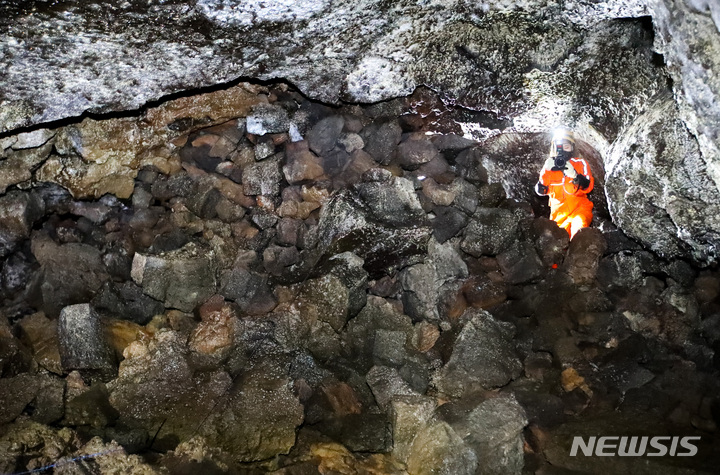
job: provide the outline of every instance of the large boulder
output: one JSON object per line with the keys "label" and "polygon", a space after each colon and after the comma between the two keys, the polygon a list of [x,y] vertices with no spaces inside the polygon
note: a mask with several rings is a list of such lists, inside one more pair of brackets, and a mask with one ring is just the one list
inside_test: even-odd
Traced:
{"label": "large boulder", "polygon": [[717,261],[720,242],[720,195],[718,189],[720,178],[713,175],[715,167],[703,156],[696,137],[689,133],[678,112],[677,106],[671,99],[660,102],[639,118],[621,135],[610,150],[606,163],[607,180],[606,189],[611,214],[616,224],[629,236],[636,239],[660,255],[668,258],[688,255],[701,264],[709,264]]}
{"label": "large boulder", "polygon": [[389,172],[379,169],[374,169],[366,172],[363,183],[356,185],[354,190],[343,190],[334,195],[321,211],[318,233],[319,238],[318,255],[330,257],[350,250],[365,261],[365,269],[373,276],[419,261],[422,254],[427,251],[427,243],[431,233],[428,219],[420,204],[410,181],[404,178],[392,177]]}
{"label": "large boulder", "polygon": [[513,379],[520,376],[522,365],[513,347],[513,338],[515,330],[512,324],[499,321],[483,310],[470,308],[461,318],[468,320],[455,342],[452,354],[446,365],[437,372],[433,381],[439,392],[456,397],[461,397],[474,391],[504,386]]}
{"label": "large boulder", "polygon": [[59,348],[62,366],[65,371],[82,370],[95,372],[106,375],[113,372],[114,368],[113,357],[105,337],[104,331],[99,317],[89,304],[78,304],[66,307],[61,312],[58,324],[58,330]]}
{"label": "large boulder", "polygon": [[144,293],[151,297],[164,303],[166,307],[189,312],[216,292],[215,264],[213,252],[199,247],[192,242],[178,250],[156,255],[136,253],[133,262],[131,275],[136,284],[142,287]]}

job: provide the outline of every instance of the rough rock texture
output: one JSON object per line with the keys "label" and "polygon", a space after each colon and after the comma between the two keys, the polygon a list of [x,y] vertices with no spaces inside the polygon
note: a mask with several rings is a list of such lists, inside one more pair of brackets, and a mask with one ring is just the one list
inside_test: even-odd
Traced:
{"label": "rough rock texture", "polygon": [[185,311],[191,311],[200,303],[215,293],[216,287],[215,267],[212,252],[198,247],[191,243],[177,251],[160,256],[136,254],[133,261],[132,276],[134,281],[143,288],[143,292],[155,299],[164,302],[166,307],[179,309]]}
{"label": "rough rock texture", "polygon": [[[572,29],[538,28],[522,16],[526,12],[542,17],[543,10],[555,13],[555,8],[534,2],[520,2],[518,14],[508,17],[502,14],[511,6],[504,3],[477,4],[454,0],[437,11],[432,3],[402,2],[390,5],[379,2],[322,2],[269,4],[203,0],[192,3],[173,1],[156,5],[104,2],[27,6],[15,2],[3,4],[2,42],[6,49],[2,67],[7,87],[3,87],[2,130],[74,116],[87,111],[98,112],[138,108],[145,103],[179,90],[225,82],[238,77],[286,78],[317,99],[334,102],[341,97],[356,101],[376,101],[408,93],[424,82],[458,97],[479,80],[486,85],[462,101],[475,106],[486,100],[490,109],[515,105],[518,97],[513,91],[530,65],[546,67],[563,58],[563,50],[579,40]],[[607,18],[630,17],[646,13],[643,3],[608,1],[588,5],[581,3],[560,11],[565,25],[592,25]],[[517,35],[519,46],[494,65],[473,65],[473,58],[487,58],[509,34]],[[22,31],[35,31],[38,36],[25,36],[9,27],[15,22],[22,24]],[[175,19],[174,27],[157,30],[154,26],[168,18]],[[547,44],[560,44],[547,58]],[[97,11],[107,11],[108,19],[97,15]]]}
{"label": "rough rock texture", "polygon": [[447,364],[436,376],[434,383],[440,392],[458,397],[478,389],[488,389],[504,385],[520,374],[521,365],[513,349],[507,342],[511,340],[514,330],[511,324],[497,321],[488,313],[482,310],[470,309],[465,317],[469,320],[459,335],[451,357]]}
{"label": "rough rock texture", "polygon": [[105,338],[99,317],[89,304],[78,304],[63,308],[60,316],[58,326],[59,343],[60,355],[63,369],[67,371],[74,370],[81,370],[96,371],[100,373],[107,373],[112,371],[114,367],[110,350]]}
{"label": "rough rock texture", "polygon": [[613,146],[606,161],[607,183],[606,187],[611,214],[616,224],[630,236],[639,240],[651,249],[666,257],[690,256],[698,262],[711,263],[717,259],[720,242],[720,216],[718,182],[713,176],[714,169],[703,156],[697,138],[688,133],[686,124],[680,120],[676,104],[670,100],[664,100],[634,122]]}

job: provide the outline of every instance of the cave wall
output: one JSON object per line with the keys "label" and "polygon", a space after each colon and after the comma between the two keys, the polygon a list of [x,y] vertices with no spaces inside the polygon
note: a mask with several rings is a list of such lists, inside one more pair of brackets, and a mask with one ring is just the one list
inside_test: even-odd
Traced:
{"label": "cave wall", "polygon": [[[693,189],[708,202],[720,186],[720,157],[718,153],[718,62],[720,47],[717,6],[704,0],[590,1],[565,2],[521,1],[469,2],[465,1],[263,2],[234,2],[213,0],[146,2],[4,1],[0,7],[0,127],[5,187],[27,180],[40,168],[39,179],[66,183],[76,179],[67,169],[92,167],[95,173],[132,179],[139,163],[160,162],[169,155],[132,151],[79,161],[47,162],[48,153],[16,153],[14,133],[89,114],[136,110],[186,91],[247,78],[288,80],[309,97],[330,103],[379,101],[409,94],[423,84],[440,93],[445,103],[484,112],[491,121],[466,121],[464,134],[483,141],[500,132],[546,133],[561,124],[570,126],[616,170],[608,179],[609,199],[616,200],[632,187],[635,200],[610,206],[611,218],[634,238],[665,256],[687,256],[704,265],[715,261],[713,207],[700,207],[680,220],[667,219],[645,220],[642,226],[629,224],[648,206],[659,207],[661,215],[677,215],[664,200],[656,201],[660,181],[668,188]],[[653,180],[632,181],[633,173],[622,173],[634,135],[647,116],[666,106],[661,98],[672,96],[677,112],[660,119],[681,121],[673,130],[687,129],[685,140],[698,142],[688,178],[673,174]],[[638,151],[647,163],[672,161],[682,167],[679,156],[650,147]],[[96,197],[109,190],[127,196],[130,191],[106,183],[87,193]],[[144,151],[152,134],[139,129],[134,133]]]}

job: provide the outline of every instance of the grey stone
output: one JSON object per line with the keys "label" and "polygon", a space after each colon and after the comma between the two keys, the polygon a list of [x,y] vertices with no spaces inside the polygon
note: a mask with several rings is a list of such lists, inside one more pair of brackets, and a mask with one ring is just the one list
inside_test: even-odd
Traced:
{"label": "grey stone", "polygon": [[517,237],[518,218],[511,210],[494,208],[478,208],[465,231],[465,236],[461,246],[462,250],[474,256],[489,255],[494,256],[509,248],[512,243]]}
{"label": "grey stone", "polygon": [[38,129],[30,132],[21,133],[17,135],[17,140],[12,144],[12,148],[16,150],[24,149],[37,148],[43,145],[55,136],[55,131],[47,129]]}
{"label": "grey stone", "polygon": [[399,312],[397,308],[384,299],[376,296],[368,296],[367,304],[356,317],[352,318],[347,324],[347,328],[343,335],[343,345],[356,365],[366,371],[375,364],[373,354],[375,347],[375,339],[377,330],[400,331],[405,333],[407,342],[415,332],[410,317]]}
{"label": "grey stone", "polygon": [[28,405],[32,404],[33,408],[31,419],[44,424],[48,424],[58,421],[63,415],[63,396],[65,385],[63,380],[49,375],[31,374],[26,373],[10,378],[0,378],[0,400],[4,401],[0,408],[0,423],[7,425],[21,415]]}
{"label": "grey stone", "polygon": [[439,152],[435,145],[431,141],[424,139],[411,139],[399,144],[397,151],[397,159],[399,164],[405,168],[410,169],[415,169],[423,164],[431,161],[437,157]]}
{"label": "grey stone", "polygon": [[275,145],[272,140],[259,140],[255,146],[255,160],[260,161],[266,159],[272,156],[275,152]]}
{"label": "grey stone", "polygon": [[371,390],[378,405],[382,410],[387,410],[393,398],[397,396],[407,396],[418,395],[403,379],[399,374],[396,369],[383,366],[374,366],[368,373],[366,377],[367,383]]}
{"label": "grey stone", "polygon": [[382,123],[373,123],[362,130],[361,135],[365,143],[365,151],[380,164],[387,165],[393,159],[402,135],[402,129],[396,120]]}
{"label": "grey stone", "polygon": [[142,287],[144,293],[156,300],[163,302],[166,307],[173,308],[188,312],[193,311],[197,305],[203,302],[216,292],[214,252],[202,248],[191,242],[178,250],[156,255],[136,253],[133,259],[131,275],[136,284]]}
{"label": "grey stone", "polygon": [[12,192],[0,197],[0,257],[5,257],[15,250],[19,244],[30,236],[30,232],[35,221],[41,217],[44,211],[44,203],[36,194],[23,192]]}
{"label": "grey stone", "polygon": [[65,371],[77,370],[95,372],[105,375],[112,373],[115,368],[111,352],[109,347],[98,315],[89,304],[78,304],[63,308],[60,314],[58,327],[59,345],[62,366]]}
{"label": "grey stone", "polygon": [[686,124],[679,118],[675,103],[669,100],[658,104],[641,117],[612,145],[606,164],[608,202],[613,221],[628,235],[662,256],[669,258],[688,255],[701,264],[713,263],[717,258],[716,251],[720,242],[716,230],[720,228],[720,195],[715,184],[719,178],[706,172],[708,157],[703,157],[696,138],[687,131]]}
{"label": "grey stone", "polygon": [[360,183],[357,187],[358,193],[370,211],[373,217],[384,224],[395,227],[419,225],[426,224],[427,220],[410,181],[403,178],[396,178],[391,181],[389,186],[376,182]]}
{"label": "grey stone", "polygon": [[433,421],[427,425],[418,433],[413,442],[407,460],[408,473],[422,475],[439,474],[446,475],[475,475],[479,460],[475,453],[464,443],[462,438],[445,422],[439,421]]}
{"label": "grey stone", "polygon": [[344,123],[344,117],[337,115],[333,115],[325,118],[316,123],[308,133],[307,138],[310,150],[318,155],[323,156],[332,150],[340,138]]}
{"label": "grey stone", "polygon": [[421,253],[425,252],[430,231],[427,219],[414,192],[410,181],[399,178],[384,183],[376,182],[369,182],[358,185],[358,193],[343,190],[333,196],[322,208],[318,228],[318,253],[329,256],[350,250],[365,261],[365,269],[373,276],[391,269],[418,261]]}
{"label": "grey stone", "polygon": [[246,129],[248,133],[258,135],[272,134],[286,132],[289,130],[290,122],[287,111],[278,105],[274,104],[258,104],[253,107],[251,112],[246,119]]}
{"label": "grey stone", "polygon": [[525,412],[513,396],[489,399],[483,402],[468,415],[467,426],[468,434],[465,438],[466,443],[475,450],[479,460],[478,473],[490,475],[499,474],[514,474],[522,472],[524,465],[524,446],[523,430],[528,422]]}
{"label": "grey stone", "polygon": [[469,309],[461,318],[468,320],[455,342],[452,354],[446,365],[433,377],[433,382],[439,391],[450,396],[459,397],[479,389],[488,389],[503,386],[521,374],[522,365],[513,347],[512,340],[515,329],[512,324],[499,321],[483,310]]}
{"label": "grey stone", "polygon": [[407,333],[400,331],[380,330],[375,331],[373,355],[379,363],[391,366],[400,366],[404,361],[406,354],[405,346],[407,338]]}
{"label": "grey stone", "polygon": [[506,282],[513,284],[520,284],[534,281],[541,277],[545,269],[532,244],[527,242],[514,243],[508,250],[498,255],[497,260]]}
{"label": "grey stone", "polygon": [[354,317],[366,306],[367,298],[368,274],[364,267],[364,260],[350,252],[345,252],[332,257],[328,260],[329,264],[333,266],[330,272],[338,278],[348,290],[348,314],[350,318]]}
{"label": "grey stone", "polygon": [[280,191],[280,182],[282,178],[279,159],[271,158],[247,166],[243,171],[243,184],[245,195],[269,195],[271,196],[278,195]]}
{"label": "grey stone", "polygon": [[477,149],[469,149],[461,152],[458,156],[455,162],[455,169],[462,178],[475,185],[487,183],[488,177],[488,173],[482,162],[482,155]]}
{"label": "grey stone", "polygon": [[393,455],[406,464],[415,437],[432,417],[437,406],[437,401],[427,396],[418,395],[414,396],[396,396],[391,399],[391,415],[393,434]]}
{"label": "grey stone", "polygon": [[90,301],[109,277],[99,251],[90,245],[78,243],[71,243],[59,245],[54,242],[46,235],[40,233],[33,236],[32,243],[32,250],[33,254],[42,267],[43,275],[41,290],[43,301],[43,308],[49,316],[55,316],[59,314],[61,309],[68,305],[86,302]]}
{"label": "grey stone", "polygon": [[113,317],[132,321],[141,325],[145,325],[156,315],[164,313],[164,307],[162,303],[144,294],[141,287],[132,282],[124,282],[119,284],[115,284],[111,282],[106,282],[101,291],[92,301],[93,307],[101,313],[106,313]]}
{"label": "grey stone", "polygon": [[466,214],[454,207],[437,206],[433,210],[435,216],[432,220],[433,235],[438,242],[443,243],[456,235],[463,229],[464,229],[469,221],[469,217]]}
{"label": "grey stone", "polygon": [[290,247],[270,245],[263,252],[263,266],[268,274],[276,276],[282,276],[288,273],[290,267],[299,262],[300,256],[298,249],[294,246]]}
{"label": "grey stone", "polygon": [[49,142],[38,148],[25,149],[19,150],[9,150],[4,153],[0,151],[0,186],[0,193],[4,193],[11,185],[21,185],[28,182],[32,177],[32,171],[46,161],[50,155],[53,146],[52,142]]}

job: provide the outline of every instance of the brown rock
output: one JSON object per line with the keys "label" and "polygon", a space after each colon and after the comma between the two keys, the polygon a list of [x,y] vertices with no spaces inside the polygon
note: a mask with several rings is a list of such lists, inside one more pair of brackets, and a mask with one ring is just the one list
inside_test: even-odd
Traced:
{"label": "brown rock", "polygon": [[285,150],[286,156],[286,163],[283,167],[282,171],[288,183],[295,184],[303,182],[316,180],[322,177],[324,173],[322,163],[322,159],[311,152],[307,141],[296,142],[288,143]]}
{"label": "brown rock", "polygon": [[415,324],[415,331],[412,337],[413,344],[417,350],[424,353],[432,349],[440,336],[440,329],[435,325],[427,321],[423,321]]}
{"label": "brown rock", "polygon": [[695,286],[694,293],[695,297],[702,303],[710,302],[716,299],[720,292],[720,281],[717,277],[708,275],[709,276],[701,276],[696,279],[694,285]]}
{"label": "brown rock", "polygon": [[463,290],[464,295],[468,303],[473,307],[486,309],[498,305],[506,300],[507,296],[502,287],[492,282],[490,278],[483,276],[474,276],[465,283]]}
{"label": "brown rock", "polygon": [[229,304],[224,304],[215,309],[214,304],[210,304],[205,311],[200,311],[202,320],[192,333],[189,342],[189,348],[193,351],[208,355],[213,354],[224,353],[230,350],[233,342],[234,330],[234,324],[236,319],[235,312]]}
{"label": "brown rock", "polygon": [[589,285],[595,280],[597,273],[600,259],[607,248],[607,244],[605,238],[600,230],[595,228],[584,228],[579,231],[571,241],[567,256],[563,264],[564,271],[571,277],[575,284],[580,285]]}
{"label": "brown rock", "polygon": [[54,373],[59,374],[63,373],[60,360],[59,345],[57,334],[57,321],[46,318],[45,313],[39,312],[25,317],[18,323],[21,335],[21,341],[30,348],[37,363],[44,368]]}
{"label": "brown rock", "polygon": [[336,416],[342,416],[350,414],[360,414],[362,411],[362,405],[357,395],[351,386],[344,382],[336,382],[321,385],[321,389],[327,398]]}

